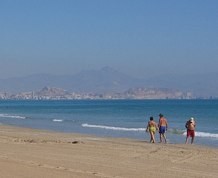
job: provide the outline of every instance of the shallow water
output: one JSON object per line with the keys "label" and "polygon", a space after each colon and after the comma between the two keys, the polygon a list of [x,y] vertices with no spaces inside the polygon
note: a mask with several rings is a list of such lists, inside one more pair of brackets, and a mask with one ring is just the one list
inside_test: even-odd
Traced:
{"label": "shallow water", "polygon": [[[43,129],[65,132],[73,132],[91,134],[106,137],[124,137],[145,140],[149,140],[149,134],[144,131],[150,116],[153,116],[157,123],[159,113],[161,113],[168,119],[169,127],[167,134],[167,140],[171,143],[184,143],[185,139],[185,123],[190,117],[194,117],[197,123],[195,144],[205,145],[213,147],[218,147],[218,100],[76,100],[74,101],[0,101],[0,123],[5,124],[32,128]],[[159,135],[156,134],[157,141],[159,141]]]}

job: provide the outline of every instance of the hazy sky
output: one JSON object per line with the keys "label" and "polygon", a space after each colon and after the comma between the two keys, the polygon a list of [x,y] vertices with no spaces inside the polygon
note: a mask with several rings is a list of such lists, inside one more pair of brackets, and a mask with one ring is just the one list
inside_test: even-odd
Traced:
{"label": "hazy sky", "polygon": [[139,0],[0,0],[0,78],[6,78],[38,73],[63,74],[74,74],[82,70],[95,69],[99,69],[105,66],[109,66],[115,69],[128,74],[141,77],[156,75],[167,73],[193,73],[214,72],[218,71],[218,0],[212,0]]}

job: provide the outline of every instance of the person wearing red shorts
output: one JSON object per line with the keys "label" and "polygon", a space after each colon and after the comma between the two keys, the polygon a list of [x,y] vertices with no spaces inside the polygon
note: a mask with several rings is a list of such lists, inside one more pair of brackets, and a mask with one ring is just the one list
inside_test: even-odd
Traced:
{"label": "person wearing red shorts", "polygon": [[191,137],[191,145],[194,141],[195,135],[195,130],[196,124],[193,117],[191,117],[186,123],[185,128],[186,126],[187,131],[186,142],[185,142],[187,145],[189,137]]}

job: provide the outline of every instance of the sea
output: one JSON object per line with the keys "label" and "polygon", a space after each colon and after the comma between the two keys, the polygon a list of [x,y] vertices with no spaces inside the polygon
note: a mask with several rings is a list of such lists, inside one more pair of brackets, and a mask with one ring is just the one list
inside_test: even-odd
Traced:
{"label": "sea", "polygon": [[[153,116],[155,121],[158,122],[159,114],[163,114],[168,121],[169,126],[166,134],[168,144],[185,144],[186,133],[185,124],[190,117],[194,117],[196,122],[196,135],[194,144],[218,148],[218,100],[204,100],[196,99],[194,100],[55,100],[57,101],[51,100],[0,100],[0,125],[7,125],[46,130],[50,130],[58,132],[88,134],[100,137],[125,138],[129,138],[144,141],[150,141],[150,135],[144,131],[151,115]],[[156,140],[159,141],[159,134],[156,132]]]}

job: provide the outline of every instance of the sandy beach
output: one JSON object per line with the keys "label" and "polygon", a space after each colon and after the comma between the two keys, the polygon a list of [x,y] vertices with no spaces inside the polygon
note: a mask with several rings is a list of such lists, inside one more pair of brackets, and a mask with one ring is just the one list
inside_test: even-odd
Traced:
{"label": "sandy beach", "polygon": [[0,125],[0,157],[1,177],[6,178],[37,178],[41,177],[46,178],[64,178],[89,178],[95,177],[110,178],[114,177],[119,178],[157,178],[161,177],[174,178],[190,177],[201,178],[214,178],[218,177],[218,149],[194,145],[172,144],[151,144],[146,141],[140,141],[127,139],[101,138],[86,135],[72,134],[67,134],[14,127]]}

